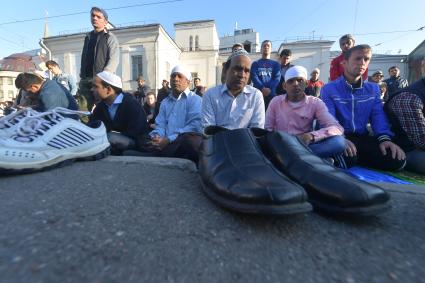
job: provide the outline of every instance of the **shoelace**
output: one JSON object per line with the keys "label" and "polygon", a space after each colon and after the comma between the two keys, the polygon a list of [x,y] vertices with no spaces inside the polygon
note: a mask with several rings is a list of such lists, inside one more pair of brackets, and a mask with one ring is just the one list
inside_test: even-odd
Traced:
{"label": "shoelace", "polygon": [[26,108],[10,114],[1,118],[0,119],[0,129],[10,128],[11,127],[17,124],[23,119],[39,114],[40,113],[36,111],[31,108]]}
{"label": "shoelace", "polygon": [[11,137],[18,141],[25,142],[29,142],[33,141],[35,137],[42,135],[46,132],[52,127],[57,124],[65,118],[63,115],[74,115],[83,116],[90,115],[90,112],[82,111],[77,111],[71,110],[64,108],[58,107],[50,111],[44,112],[40,112],[34,116],[30,116],[20,120],[17,126],[16,133]]}

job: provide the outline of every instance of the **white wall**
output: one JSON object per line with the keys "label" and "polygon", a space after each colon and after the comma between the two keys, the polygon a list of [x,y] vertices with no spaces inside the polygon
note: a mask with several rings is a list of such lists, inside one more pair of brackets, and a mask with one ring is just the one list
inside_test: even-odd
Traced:
{"label": "white wall", "polygon": [[372,55],[372,57],[368,70],[368,75],[371,76],[375,71],[380,70],[382,71],[384,75],[384,79],[386,79],[390,77],[388,71],[389,68],[393,66],[397,66],[400,70],[400,76],[407,79],[408,68],[407,59],[406,61],[407,56],[405,55],[375,55],[377,56]]}
{"label": "white wall", "polygon": [[281,49],[290,49],[292,52],[292,58],[291,60],[292,64],[304,66],[307,70],[309,74],[315,68],[319,68],[320,72],[320,79],[326,83],[329,78],[330,60],[330,49],[334,41],[328,41],[319,40],[315,41],[303,41],[288,43],[281,44],[278,50],[277,54],[280,54]]}
{"label": "white wall", "polygon": [[151,87],[158,89],[162,87],[162,80],[165,79],[168,81],[170,80],[170,74],[173,67],[179,64],[179,59],[181,52],[180,48],[168,35],[165,31],[161,28],[158,39],[158,54],[157,59],[158,63],[157,78],[156,85],[151,85]]}
{"label": "white wall", "polygon": [[251,52],[260,52],[260,48],[261,48],[259,40],[259,33],[254,31],[255,32],[248,33],[238,34],[230,36],[224,36],[220,38],[220,51],[226,52],[230,52],[232,47],[235,43],[240,43],[244,44],[247,41],[251,42]]}
{"label": "white wall", "polygon": [[[142,26],[112,30],[119,42],[120,46],[120,61],[117,69],[116,74],[122,78],[124,90],[135,91],[137,87],[137,82],[133,80],[132,67],[132,56],[142,55],[143,75],[148,85],[154,88],[158,88],[163,78],[164,70],[157,73],[157,69],[162,65],[166,65],[160,58],[170,61],[173,66],[177,60],[179,52],[178,48],[170,39],[161,40],[162,47],[157,41],[161,30],[161,34],[162,38],[169,38],[160,25],[152,25],[148,26]],[[45,39],[46,44],[52,52],[52,59],[58,62],[64,71],[73,75],[79,80],[80,65],[83,42],[85,34],[77,34],[68,36],[54,37]],[[159,49],[163,50],[165,54],[157,54]],[[159,74],[162,77],[158,78]]]}
{"label": "white wall", "polygon": [[219,46],[219,40],[216,28],[214,21],[210,21],[204,22],[191,22],[176,24],[174,25],[175,29],[175,42],[180,46],[186,51],[189,51],[190,45],[190,35],[193,39],[193,48],[195,48],[195,39],[197,35],[199,39],[199,50],[218,50]]}
{"label": "white wall", "polygon": [[209,88],[216,85],[216,68],[218,56],[218,53],[214,51],[202,51],[198,52],[186,52],[182,53],[180,58],[180,62],[188,68],[190,72],[194,72],[198,73],[198,76],[201,80],[201,84]]}

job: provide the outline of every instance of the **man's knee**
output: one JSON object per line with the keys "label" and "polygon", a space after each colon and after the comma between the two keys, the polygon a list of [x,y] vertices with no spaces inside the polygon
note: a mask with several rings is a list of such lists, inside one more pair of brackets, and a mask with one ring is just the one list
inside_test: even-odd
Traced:
{"label": "man's knee", "polygon": [[133,149],[135,146],[135,140],[122,134],[113,132],[109,132],[107,135],[109,143],[110,143],[113,150],[113,151],[117,151],[120,152],[129,149]]}

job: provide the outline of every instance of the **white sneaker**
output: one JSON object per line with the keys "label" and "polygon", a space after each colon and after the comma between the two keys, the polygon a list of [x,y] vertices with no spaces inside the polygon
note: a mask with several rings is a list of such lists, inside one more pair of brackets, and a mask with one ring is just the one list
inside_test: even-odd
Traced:
{"label": "white sneaker", "polygon": [[31,108],[26,108],[10,114],[1,118],[0,119],[0,138],[7,138],[11,136],[14,132],[17,125],[22,119],[40,114],[40,113],[36,111]]}
{"label": "white sneaker", "polygon": [[64,116],[64,115],[83,115],[88,113],[86,112],[74,111],[62,108],[56,108],[51,111],[40,113],[34,116],[28,117],[21,119],[15,127],[14,133],[9,137],[5,139],[0,139],[0,173],[25,173],[58,166],[69,163],[75,160],[96,160],[108,156],[110,145],[107,138],[106,130],[102,122],[99,122],[93,129],[78,121]]}

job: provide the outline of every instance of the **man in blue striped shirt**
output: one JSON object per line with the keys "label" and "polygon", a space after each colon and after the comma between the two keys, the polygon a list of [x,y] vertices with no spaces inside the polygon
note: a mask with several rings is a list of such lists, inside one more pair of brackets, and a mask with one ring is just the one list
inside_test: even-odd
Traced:
{"label": "man in blue striped shirt", "polygon": [[150,138],[144,148],[154,152],[159,156],[184,158],[189,159],[197,163],[199,147],[202,141],[201,112],[201,98],[189,89],[191,78],[190,72],[182,66],[179,65],[173,68],[170,78],[171,92],[161,103],[159,113],[155,120],[156,128],[149,134]]}

